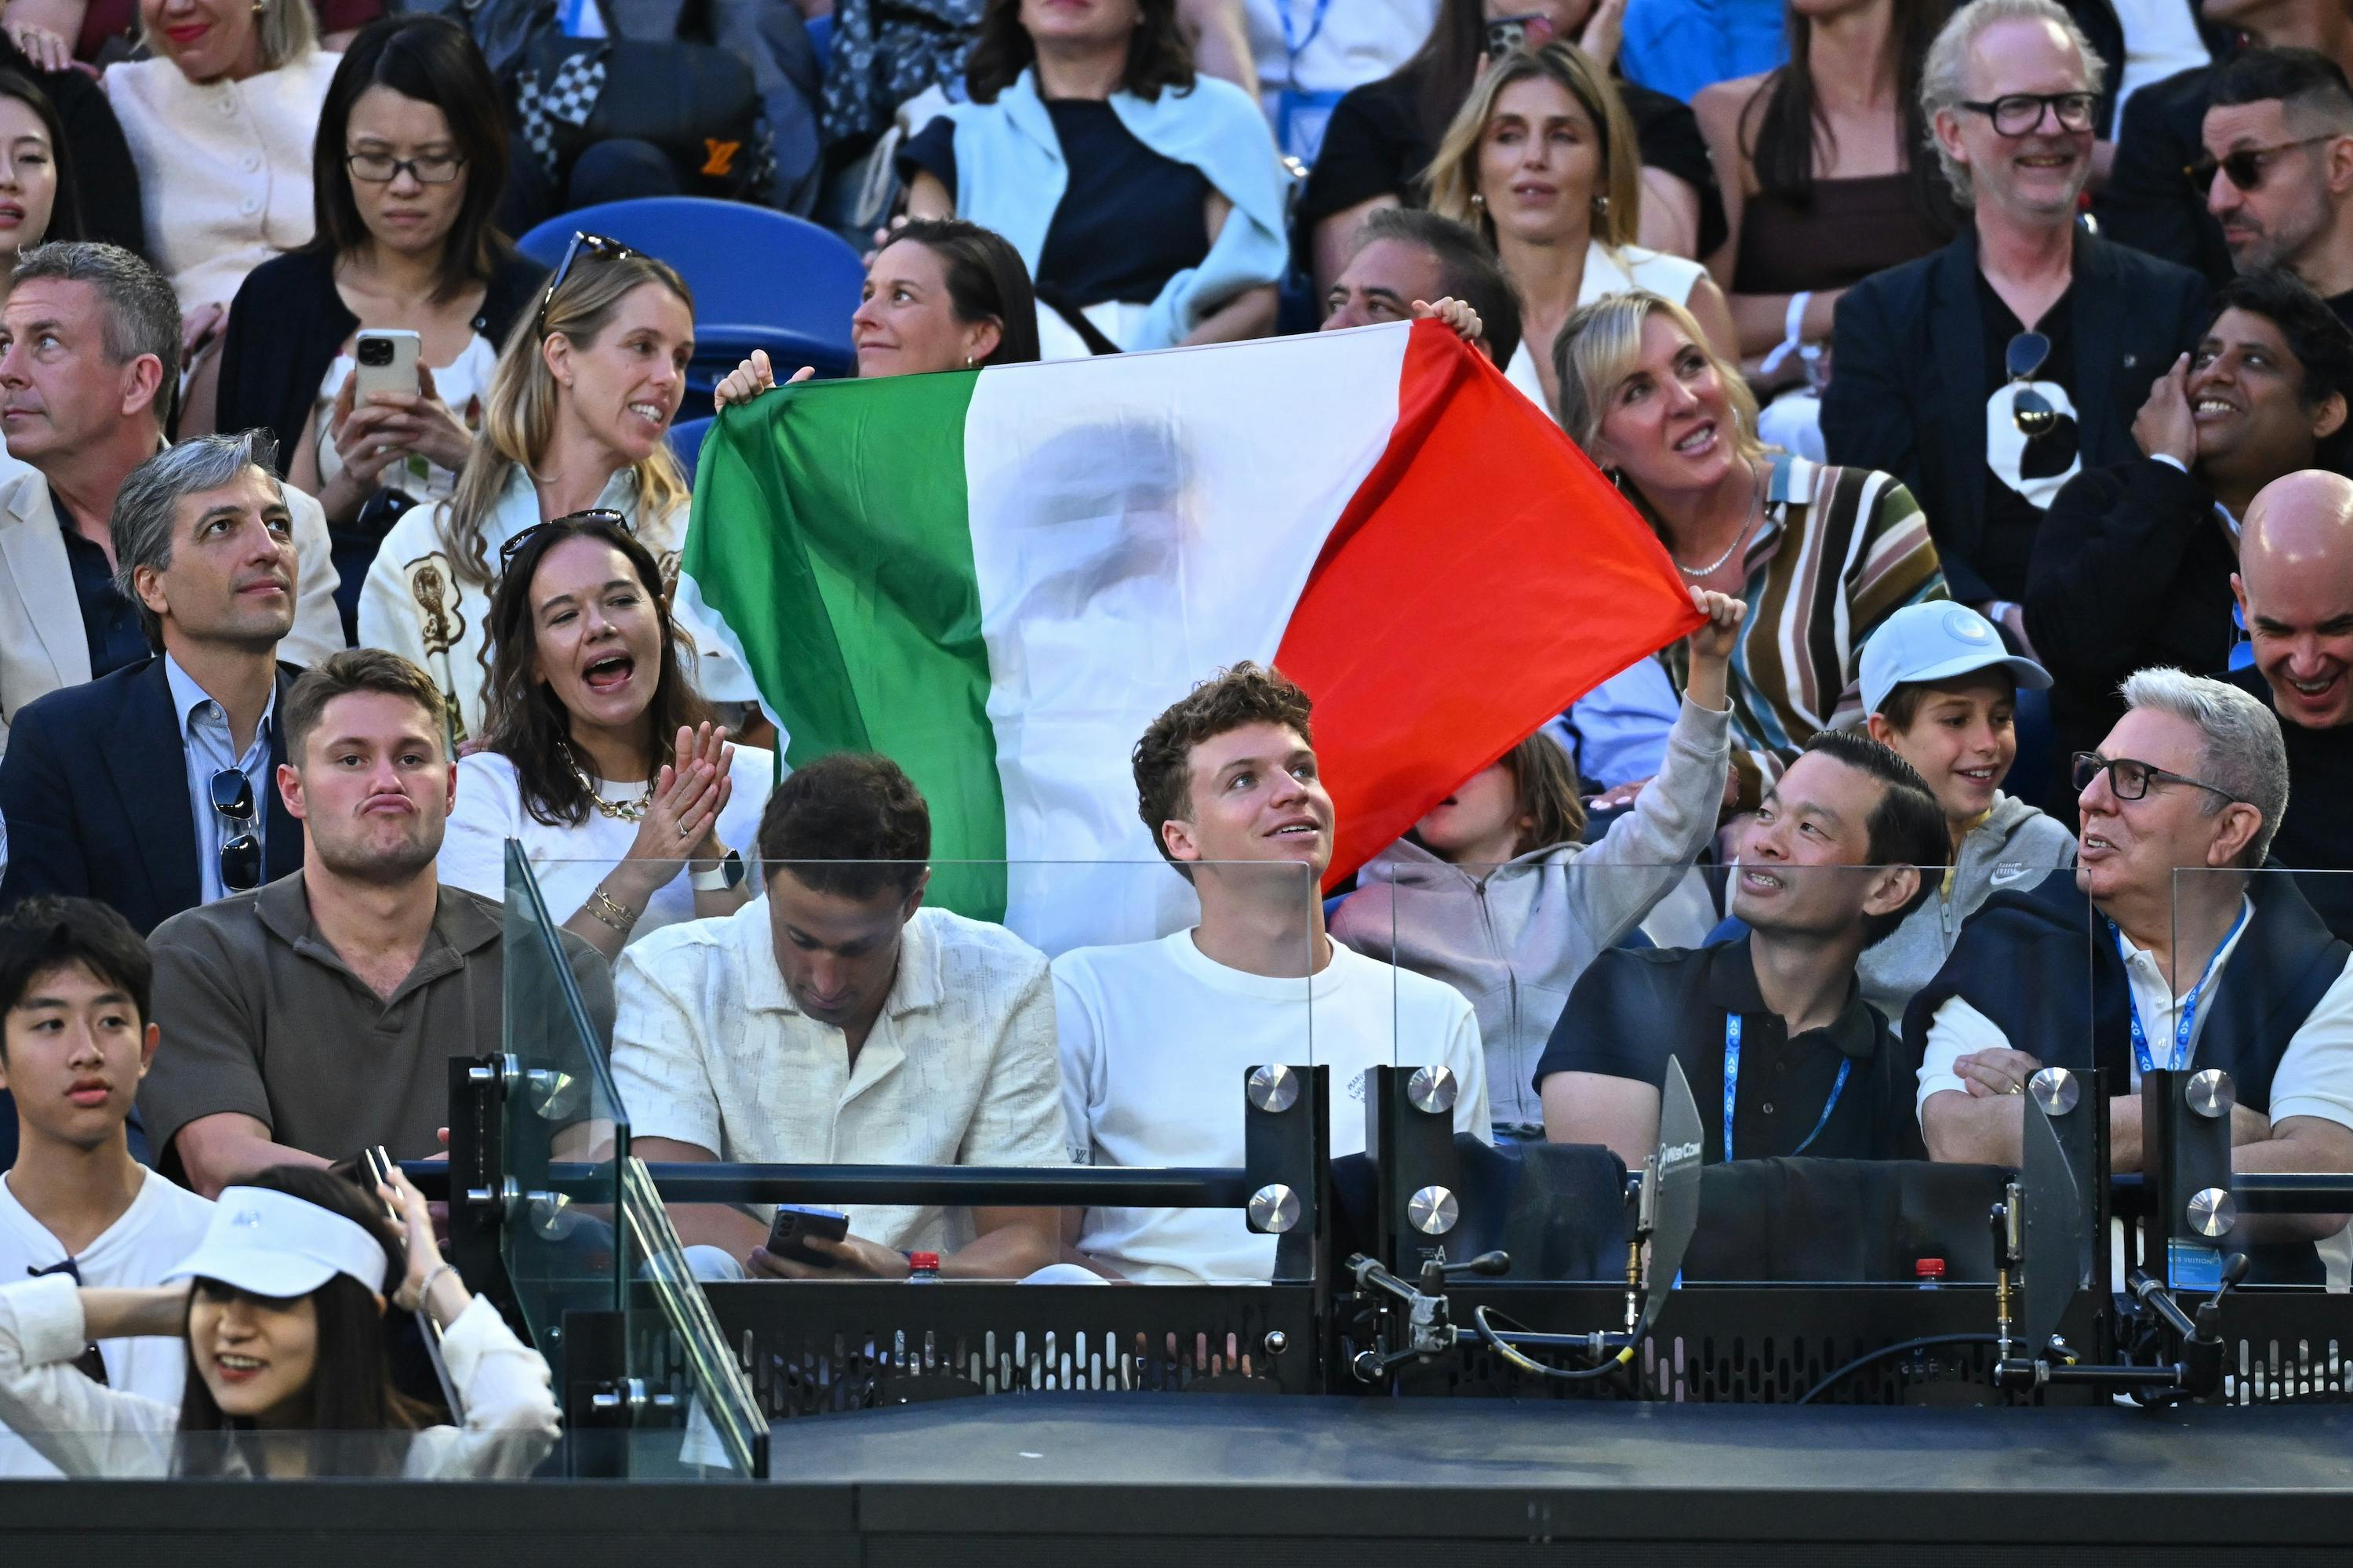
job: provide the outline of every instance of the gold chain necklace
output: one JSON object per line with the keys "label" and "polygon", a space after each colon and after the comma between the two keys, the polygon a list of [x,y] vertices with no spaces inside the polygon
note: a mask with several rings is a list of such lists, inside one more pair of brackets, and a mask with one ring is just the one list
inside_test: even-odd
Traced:
{"label": "gold chain necklace", "polygon": [[567,743],[563,747],[567,764],[586,791],[594,809],[608,819],[634,822],[640,821],[654,799],[654,785],[649,781],[640,798],[633,801],[611,801],[603,797],[596,782],[582,768]]}

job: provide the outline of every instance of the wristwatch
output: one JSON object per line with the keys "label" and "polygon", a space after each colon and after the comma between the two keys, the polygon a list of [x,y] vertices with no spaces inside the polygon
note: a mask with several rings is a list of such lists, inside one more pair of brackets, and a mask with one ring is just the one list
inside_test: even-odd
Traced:
{"label": "wristwatch", "polygon": [[698,893],[732,891],[742,884],[747,874],[739,851],[730,850],[716,867],[709,871],[690,873],[690,884],[691,890]]}

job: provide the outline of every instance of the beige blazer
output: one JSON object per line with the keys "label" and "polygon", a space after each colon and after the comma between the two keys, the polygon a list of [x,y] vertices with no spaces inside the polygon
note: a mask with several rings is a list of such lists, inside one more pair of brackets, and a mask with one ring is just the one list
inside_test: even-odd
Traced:
{"label": "beige blazer", "polygon": [[[62,534],[45,475],[22,461],[0,454],[0,753],[5,751],[9,726],[23,705],[57,690],[91,679],[86,638]],[[326,522],[317,500],[287,484],[298,554],[296,624],[279,650],[280,659],[307,666],[345,645],[334,595],[338,583]]]}

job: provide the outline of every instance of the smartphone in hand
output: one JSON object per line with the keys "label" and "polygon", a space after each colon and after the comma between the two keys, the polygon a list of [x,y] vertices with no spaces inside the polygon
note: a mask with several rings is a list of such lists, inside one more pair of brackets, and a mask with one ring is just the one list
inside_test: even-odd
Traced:
{"label": "smartphone in hand", "polygon": [[765,1249],[772,1255],[819,1268],[833,1266],[836,1258],[805,1245],[811,1237],[818,1237],[830,1242],[843,1241],[849,1231],[846,1213],[793,1205],[777,1206]]}

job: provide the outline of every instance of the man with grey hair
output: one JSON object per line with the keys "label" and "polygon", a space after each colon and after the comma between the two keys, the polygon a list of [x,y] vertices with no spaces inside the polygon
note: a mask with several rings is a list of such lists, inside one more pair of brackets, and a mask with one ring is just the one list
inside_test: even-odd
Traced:
{"label": "man with grey hair", "polygon": [[1894,473],[1921,503],[1953,596],[2000,624],[2016,652],[2031,652],[2021,610],[2034,538],[2052,499],[2082,467],[2113,466],[2138,456],[2130,428],[2151,379],[2169,366],[2202,327],[2206,289],[2196,273],[2079,231],[2074,217],[2091,172],[2102,66],[2057,0],[1972,0],[1949,19],[1928,51],[1920,89],[1937,158],[1971,225],[1945,249],[1862,280],[1842,296],[1836,313],[1832,381],[1823,396],[1821,427],[1831,462]]}
{"label": "man with grey hair", "polygon": [[[136,603],[121,587],[110,527],[117,493],[128,474],[161,447],[179,370],[181,320],[174,291],[157,270],[130,251],[98,242],[58,242],[35,248],[19,257],[0,316],[0,426],[8,451],[0,463],[0,750],[26,705],[51,692],[82,683],[147,659],[152,652]],[[299,662],[311,662],[343,644],[324,514],[311,496],[287,492],[301,562],[301,595],[285,652]]]}
{"label": "man with grey hair", "polygon": [[270,781],[285,753],[276,710],[299,670],[277,659],[294,621],[300,573],[288,493],[274,475],[268,435],[196,437],[151,456],[121,483],[111,523],[117,585],[133,602],[156,656],[34,702],[18,715],[13,742],[0,762],[0,812],[11,826],[12,857],[0,882],[0,905],[42,894],[94,896],[115,906],[144,934],[169,916],[300,869],[303,840]]}
{"label": "man with grey hair", "polygon": [[[1922,1043],[1916,1104],[1926,1148],[1935,1160],[2014,1166],[2021,1163],[2025,1082],[2046,1063],[2127,1074],[2135,1092],[2111,1100],[2111,1160],[2120,1172],[2139,1169],[2143,1153],[2139,1075],[2154,1068],[2221,1067],[2235,1081],[2234,1170],[2353,1172],[2353,950],[2327,931],[2288,874],[2258,872],[2289,798],[2288,765],[2278,721],[2266,705],[2229,683],[2161,668],[2140,671],[2122,683],[2127,711],[2097,750],[2076,757],[2082,851],[2074,870],[2052,872],[2031,889],[1998,891],[1965,926],[1947,964],[1906,1009],[1905,1039]],[[2321,1264],[2312,1244],[2344,1228],[2345,1214],[2243,1218],[2225,1245],[2249,1253],[2258,1280],[2319,1283]]]}

